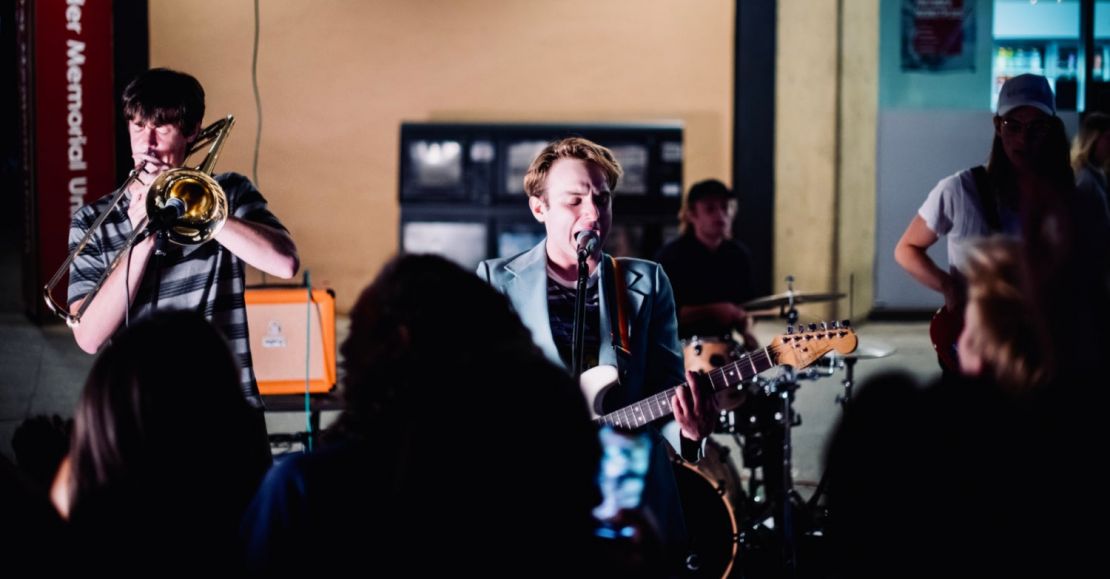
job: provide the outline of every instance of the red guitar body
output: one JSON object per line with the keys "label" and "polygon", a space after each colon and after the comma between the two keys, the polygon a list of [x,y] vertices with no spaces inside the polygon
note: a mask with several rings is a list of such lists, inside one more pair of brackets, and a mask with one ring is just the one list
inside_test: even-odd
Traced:
{"label": "red guitar body", "polygon": [[933,316],[930,324],[929,333],[940,364],[944,370],[958,373],[960,369],[957,347],[957,343],[963,328],[964,322],[962,310],[950,310],[942,305]]}

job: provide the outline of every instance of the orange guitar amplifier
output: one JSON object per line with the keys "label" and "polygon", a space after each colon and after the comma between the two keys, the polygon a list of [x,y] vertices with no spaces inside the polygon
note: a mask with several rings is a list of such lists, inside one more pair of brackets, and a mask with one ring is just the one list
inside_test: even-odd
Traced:
{"label": "orange guitar amplifier", "polygon": [[330,392],[336,386],[336,333],[334,292],[329,289],[312,289],[310,302],[307,289],[294,287],[259,287],[245,290],[245,300],[254,372],[261,395],[304,394],[307,384],[310,395]]}

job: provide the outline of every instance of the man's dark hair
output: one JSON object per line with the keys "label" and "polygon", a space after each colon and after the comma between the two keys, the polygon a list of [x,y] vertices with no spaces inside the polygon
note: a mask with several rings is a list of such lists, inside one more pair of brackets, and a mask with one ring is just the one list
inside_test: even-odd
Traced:
{"label": "man's dark hair", "polygon": [[183,133],[189,135],[196,131],[203,120],[205,109],[205,96],[203,88],[196,78],[188,74],[164,68],[156,68],[141,73],[127,85],[122,97],[123,111],[128,121],[136,119],[152,122],[156,125],[176,124]]}
{"label": "man's dark hair", "polygon": [[263,418],[246,402],[239,387],[239,365],[221,333],[197,312],[161,310],[118,332],[93,364],[77,405],[70,451],[70,524],[79,544],[79,556],[95,566],[106,560],[127,575],[171,559],[188,571],[233,557],[239,521],[272,460],[267,443]]}

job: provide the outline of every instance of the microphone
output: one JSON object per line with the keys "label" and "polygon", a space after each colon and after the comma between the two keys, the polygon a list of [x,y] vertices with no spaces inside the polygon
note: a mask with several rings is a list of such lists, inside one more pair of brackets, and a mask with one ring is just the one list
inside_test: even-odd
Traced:
{"label": "microphone", "polygon": [[580,256],[586,256],[594,253],[600,240],[597,232],[593,230],[583,230],[574,235],[577,245],[577,251]]}
{"label": "microphone", "polygon": [[149,220],[153,228],[168,228],[172,223],[185,214],[187,208],[185,202],[177,197],[172,197],[167,199],[163,207],[155,210],[150,216]]}

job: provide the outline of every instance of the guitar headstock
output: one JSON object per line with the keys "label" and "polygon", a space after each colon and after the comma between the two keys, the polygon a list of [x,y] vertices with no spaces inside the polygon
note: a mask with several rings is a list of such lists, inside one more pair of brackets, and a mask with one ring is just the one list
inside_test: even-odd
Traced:
{"label": "guitar headstock", "polygon": [[799,331],[795,332],[789,326],[787,333],[774,338],[768,347],[774,351],[777,364],[789,365],[799,369],[807,367],[826,354],[834,350],[841,354],[849,354],[857,348],[858,338],[847,320],[829,323],[811,324],[807,327],[799,325]]}

